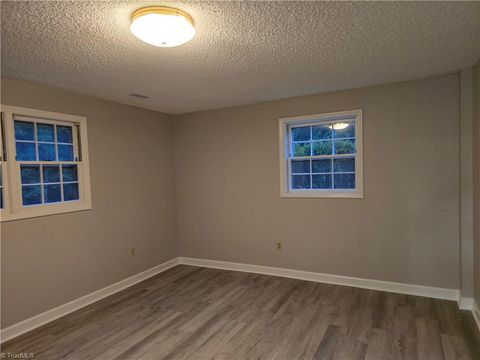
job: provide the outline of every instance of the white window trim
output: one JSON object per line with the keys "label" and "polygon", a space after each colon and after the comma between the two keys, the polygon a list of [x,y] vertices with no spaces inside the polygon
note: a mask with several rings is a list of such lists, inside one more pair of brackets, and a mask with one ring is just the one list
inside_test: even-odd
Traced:
{"label": "white window trim", "polygon": [[[280,171],[280,197],[303,198],[363,198],[363,140],[362,117],[362,109],[344,111],[294,117],[279,118],[279,149]],[[356,131],[356,153],[355,157],[356,177],[356,188],[351,190],[314,190],[310,189],[306,190],[291,190],[289,187],[289,174],[288,167],[289,149],[288,128],[293,125],[307,125],[308,123],[323,122],[336,122],[340,120],[355,117]]]}
{"label": "white window trim", "polygon": [[[87,122],[86,117],[74,115],[51,112],[1,104],[1,111],[3,115],[6,149],[6,161],[2,163],[4,166],[3,178],[4,190],[4,209],[2,209],[0,218],[1,222],[63,213],[87,210],[92,208],[89,164]],[[15,158],[16,151],[15,146],[14,123],[14,116],[34,118],[32,120],[40,120],[46,123],[50,121],[60,122],[79,125],[81,143],[78,150],[81,157],[81,161],[78,165],[79,191],[80,200],[70,202],[46,204],[34,206],[22,206],[21,184],[19,166]],[[31,162],[33,163],[55,164],[59,162],[41,162]]]}

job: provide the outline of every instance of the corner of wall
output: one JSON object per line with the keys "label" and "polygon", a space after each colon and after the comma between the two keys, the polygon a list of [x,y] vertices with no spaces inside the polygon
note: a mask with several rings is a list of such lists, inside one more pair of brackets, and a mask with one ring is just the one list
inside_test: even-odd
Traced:
{"label": "corner of wall", "polygon": [[177,182],[178,177],[177,170],[177,144],[176,123],[179,119],[179,115],[173,114],[169,114],[170,124],[171,122],[172,145],[173,167],[174,187],[173,191],[175,195],[175,235],[176,251],[177,257],[181,256],[180,252],[181,252],[180,246],[179,231],[180,226],[179,217],[179,207],[178,200],[179,196]]}
{"label": "corner of wall", "polygon": [[[474,269],[474,297],[476,302],[480,307],[480,60],[479,58],[473,68],[473,74],[472,78],[473,82],[473,115],[474,157],[473,161],[474,173],[474,216]],[[480,315],[477,307],[477,318],[480,324]]]}
{"label": "corner of wall", "polygon": [[474,291],[474,237],[473,233],[474,221],[473,214],[474,210],[473,195],[473,184],[474,180],[473,171],[473,157],[474,153],[473,142],[473,69],[470,68],[460,71],[459,112],[459,140],[460,152],[459,166],[460,186],[459,190],[460,194],[459,199],[460,204],[459,208],[460,238],[460,290],[463,296],[467,298],[472,298]]}

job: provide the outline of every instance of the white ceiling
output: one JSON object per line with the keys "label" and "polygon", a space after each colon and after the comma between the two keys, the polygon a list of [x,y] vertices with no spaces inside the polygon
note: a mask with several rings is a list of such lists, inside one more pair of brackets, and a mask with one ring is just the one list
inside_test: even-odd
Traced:
{"label": "white ceiling", "polygon": [[[480,2],[246,2],[184,2],[60,1],[2,2],[1,27],[1,69],[4,76],[36,81],[98,97],[169,113],[181,113],[391,82],[431,76],[455,71],[472,65],[480,56]],[[130,16],[135,9],[147,5],[167,5],[187,11],[194,18],[197,34],[191,42],[176,48],[157,48],[139,41],[129,32]],[[131,93],[145,94],[151,98],[142,100],[130,97]]]}

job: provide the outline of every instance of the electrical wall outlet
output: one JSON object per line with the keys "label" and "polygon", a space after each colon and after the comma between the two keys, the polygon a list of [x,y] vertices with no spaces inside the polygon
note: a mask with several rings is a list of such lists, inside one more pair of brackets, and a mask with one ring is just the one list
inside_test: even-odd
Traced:
{"label": "electrical wall outlet", "polygon": [[282,242],[277,242],[277,250],[281,251],[283,246]]}

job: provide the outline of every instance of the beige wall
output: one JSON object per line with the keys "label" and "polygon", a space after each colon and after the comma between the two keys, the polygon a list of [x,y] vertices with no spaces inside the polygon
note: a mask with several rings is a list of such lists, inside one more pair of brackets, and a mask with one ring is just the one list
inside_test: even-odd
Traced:
{"label": "beige wall", "polygon": [[474,216],[475,250],[475,274],[474,278],[475,288],[475,299],[479,307],[480,305],[480,59],[473,68],[473,95],[474,117],[474,180]]}
{"label": "beige wall", "polygon": [[[459,289],[459,75],[454,74],[434,78],[230,108],[182,115],[174,120],[178,223],[177,229],[181,255],[186,256],[266,265],[383,280]],[[282,117],[354,109],[364,109],[364,151],[365,199],[307,199],[279,198],[278,134],[278,118]],[[276,241],[283,241],[283,251],[276,251]]]}
{"label": "beige wall", "polygon": [[[2,78],[2,103],[6,104],[87,116],[88,122],[93,210],[1,223],[1,273],[2,328],[82,296],[178,256],[175,226],[176,222],[172,124],[168,115],[61,91],[35,84]],[[129,257],[130,247],[136,247],[136,257]]]}

